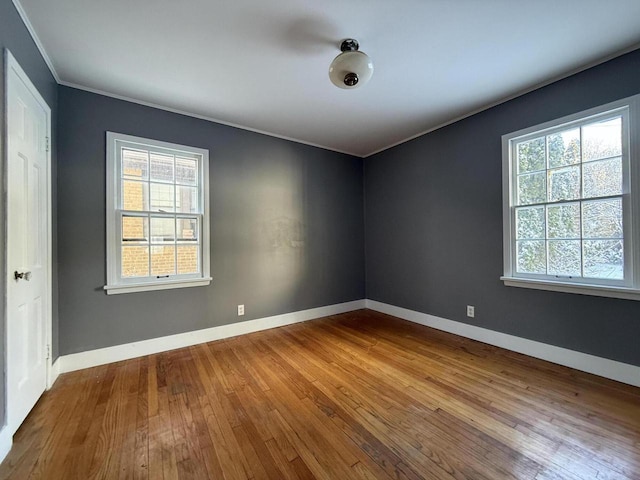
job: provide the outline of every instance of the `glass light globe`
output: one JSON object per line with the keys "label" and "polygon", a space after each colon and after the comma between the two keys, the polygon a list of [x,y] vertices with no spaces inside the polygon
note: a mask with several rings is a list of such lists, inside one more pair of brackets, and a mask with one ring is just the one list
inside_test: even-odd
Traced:
{"label": "glass light globe", "polygon": [[340,88],[347,89],[353,89],[365,84],[369,81],[373,73],[373,62],[365,53],[358,51],[344,51],[335,58],[331,64],[329,70],[329,77],[333,84]]}

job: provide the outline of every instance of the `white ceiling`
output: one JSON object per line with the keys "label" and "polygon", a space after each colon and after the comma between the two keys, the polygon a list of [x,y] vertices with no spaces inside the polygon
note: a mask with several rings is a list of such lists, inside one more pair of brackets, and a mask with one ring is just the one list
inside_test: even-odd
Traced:
{"label": "white ceiling", "polygon": [[[125,98],[359,156],[368,155],[640,45],[640,0],[353,0],[349,2],[334,0],[233,0],[13,0],[23,10],[61,83]],[[338,53],[341,39],[353,37],[374,61],[375,70],[371,82],[356,90],[342,90],[329,83],[328,66]]]}

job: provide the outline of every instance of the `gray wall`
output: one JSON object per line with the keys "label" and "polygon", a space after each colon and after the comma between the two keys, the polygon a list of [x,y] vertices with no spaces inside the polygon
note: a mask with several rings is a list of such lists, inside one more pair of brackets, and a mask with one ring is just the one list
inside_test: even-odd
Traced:
{"label": "gray wall", "polygon": [[[5,174],[5,148],[6,144],[4,118],[5,105],[4,84],[5,80],[4,61],[4,48],[9,49],[50,107],[52,111],[52,173],[54,181],[53,204],[54,211],[53,240],[54,244],[53,273],[54,282],[53,289],[53,354],[57,356],[58,331],[57,302],[56,262],[55,253],[56,248],[55,221],[56,129],[57,103],[57,85],[54,78],[48,68],[14,6],[11,0],[0,0],[0,51],[2,55],[0,66],[0,150],[2,154],[2,168],[0,168],[0,185],[2,185],[2,195],[0,195],[0,225],[5,229],[5,199],[6,195]],[[0,294],[0,425],[4,424],[5,414],[5,382],[4,378],[5,370],[5,296]],[[6,265],[5,256],[5,232],[0,237],[0,264],[2,273],[0,277],[0,291],[5,292]]]}
{"label": "gray wall", "polygon": [[[363,160],[357,158],[65,87],[60,87],[58,191],[60,354],[67,354],[220,325],[364,298]],[[106,296],[103,290],[105,282],[105,131],[111,131],[204,148],[210,150],[211,271],[214,280],[210,286]],[[245,304],[246,316],[237,317],[237,304]]]}
{"label": "gray wall", "polygon": [[[502,272],[501,162],[500,135],[640,92],[640,51],[636,51],[367,159],[360,159],[63,87],[58,87],[10,0],[0,0],[0,46],[9,48],[52,108],[54,193],[54,257],[53,354],[66,354],[363,298],[366,254],[366,297],[515,335],[640,365],[640,351],[634,346],[640,333],[640,302],[627,301],[504,287],[498,278]],[[105,131],[109,130],[206,148],[211,151],[211,243],[213,284],[207,287],[107,296],[102,289],[105,279],[104,189],[105,185]],[[0,316],[0,370],[4,376],[4,319]],[[465,304],[476,305],[476,319],[471,323],[465,315]],[[4,381],[0,381],[0,424],[4,418]],[[0,235],[0,263],[5,271],[4,235]],[[236,304],[246,304],[246,317],[236,317]],[[0,225],[4,224],[4,194],[0,198]],[[4,67],[0,65],[0,91],[4,91]],[[366,196],[366,230],[363,226],[364,192]],[[0,184],[4,185],[4,169],[0,169]],[[0,312],[4,312],[4,299],[0,296]]]}
{"label": "gray wall", "polygon": [[[501,135],[640,92],[640,49],[628,54],[433,132],[365,160],[366,230],[366,280],[367,298],[406,308],[640,366],[640,302],[506,287],[499,280],[503,270],[502,229],[502,180]],[[475,305],[475,319],[466,318],[466,304]]]}

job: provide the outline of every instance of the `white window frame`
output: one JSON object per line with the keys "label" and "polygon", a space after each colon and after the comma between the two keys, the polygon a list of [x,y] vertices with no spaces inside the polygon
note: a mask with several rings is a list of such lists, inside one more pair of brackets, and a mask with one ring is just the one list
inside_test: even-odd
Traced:
{"label": "white window frame", "polygon": [[[508,286],[636,300],[640,300],[640,217],[640,137],[640,94],[624,99],[511,133],[502,136],[503,181],[504,274],[500,279]],[[551,275],[518,273],[516,269],[515,246],[516,241],[515,200],[516,171],[514,167],[515,161],[513,152],[515,143],[549,134],[602,118],[615,113],[622,114],[622,148],[623,187],[622,198],[623,209],[624,261],[624,280],[593,279],[587,278],[558,278]]]}
{"label": "white window frame", "polygon": [[[209,207],[209,150],[165,142],[112,132],[106,132],[106,225],[107,283],[104,287],[107,295],[210,285],[212,279],[210,275],[210,230]],[[174,275],[164,278],[126,278],[121,276],[121,260],[122,212],[119,206],[121,193],[121,150],[123,146],[134,147],[167,152],[187,154],[200,157],[198,172],[199,202],[202,207],[195,215],[185,214],[185,216],[199,216],[201,220],[200,243],[200,274]]]}

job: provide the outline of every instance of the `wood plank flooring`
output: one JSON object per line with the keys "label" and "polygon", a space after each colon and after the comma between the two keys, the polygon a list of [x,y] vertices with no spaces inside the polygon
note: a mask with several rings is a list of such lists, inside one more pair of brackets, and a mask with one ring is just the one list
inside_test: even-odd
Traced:
{"label": "wood plank flooring", "polygon": [[640,393],[639,389],[417,325],[368,310],[363,310],[62,375],[36,406],[14,438],[14,448],[0,467],[0,479],[214,479],[425,480],[564,479],[613,480],[640,479]]}

